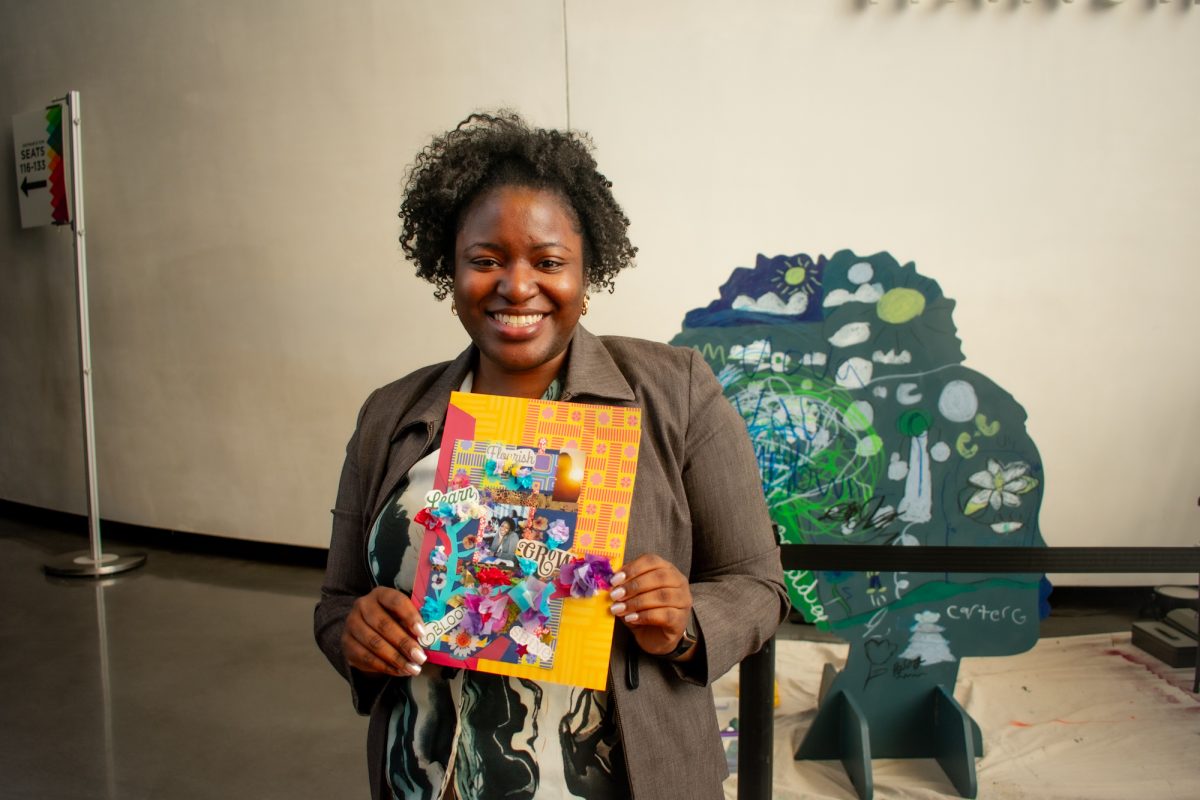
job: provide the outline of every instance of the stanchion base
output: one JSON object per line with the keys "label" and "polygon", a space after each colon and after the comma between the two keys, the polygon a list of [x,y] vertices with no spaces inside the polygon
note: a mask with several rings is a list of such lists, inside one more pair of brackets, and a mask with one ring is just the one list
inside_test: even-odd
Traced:
{"label": "stanchion base", "polygon": [[93,559],[91,551],[84,550],[68,553],[57,557],[44,565],[45,572],[50,575],[66,577],[86,577],[97,578],[125,572],[141,566],[146,562],[145,553],[121,554],[109,552],[101,554],[99,560]]}

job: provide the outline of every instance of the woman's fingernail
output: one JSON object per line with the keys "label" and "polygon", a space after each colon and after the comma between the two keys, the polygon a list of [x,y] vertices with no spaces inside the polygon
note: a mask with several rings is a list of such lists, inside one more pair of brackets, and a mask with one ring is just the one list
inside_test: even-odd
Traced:
{"label": "woman's fingernail", "polygon": [[623,598],[626,593],[625,589],[621,588],[617,588],[610,593],[610,597],[614,600],[619,600]]}
{"label": "woman's fingernail", "polygon": [[415,629],[418,635],[423,638],[427,635],[426,629],[424,627],[420,622],[415,625]]}
{"label": "woman's fingernail", "polygon": [[418,665],[426,662],[427,658],[424,652],[419,649],[415,648],[410,651],[410,657],[413,663]]}
{"label": "woman's fingernail", "polygon": [[639,619],[639,615],[635,612],[629,614],[624,617],[624,621],[627,623],[634,623]]}
{"label": "woman's fingernail", "polygon": [[412,674],[417,675],[421,673],[421,668],[419,665],[410,663],[408,667]]}
{"label": "woman's fingernail", "polygon": [[626,579],[625,573],[619,572],[613,575],[610,581],[610,585],[616,587],[623,583]]}
{"label": "woman's fingernail", "polygon": [[616,603],[611,606],[611,613],[615,616],[620,616],[624,611],[626,607],[624,603]]}

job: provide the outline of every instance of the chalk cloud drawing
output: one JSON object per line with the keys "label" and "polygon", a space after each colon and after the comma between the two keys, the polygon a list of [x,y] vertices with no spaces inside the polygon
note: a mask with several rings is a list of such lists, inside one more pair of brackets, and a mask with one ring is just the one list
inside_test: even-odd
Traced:
{"label": "chalk cloud drawing", "polygon": [[[1025,430],[1026,413],[1013,397],[987,377],[967,367],[952,317],[954,305],[935,282],[885,252],[863,257],[845,249],[830,256],[758,256],[754,268],[736,268],[710,305],[688,312],[674,344],[694,347],[705,357],[748,429],[762,476],[765,497],[782,542],[795,543],[1002,547],[1045,545],[1037,522],[1044,484],[1039,453]],[[846,664],[825,688],[824,698],[839,691],[854,698],[867,720],[873,757],[914,757],[930,754],[929,694],[940,686],[952,695],[961,656],[1013,655],[1037,642],[1040,575],[864,572],[787,572],[790,599],[808,620],[847,638],[851,646]],[[965,607],[984,609],[972,614],[958,613]]]}

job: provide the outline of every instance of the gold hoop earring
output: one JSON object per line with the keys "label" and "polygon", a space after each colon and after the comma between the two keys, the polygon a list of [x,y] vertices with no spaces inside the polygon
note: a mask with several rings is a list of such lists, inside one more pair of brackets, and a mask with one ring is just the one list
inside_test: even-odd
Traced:
{"label": "gold hoop earring", "polygon": [[456,306],[456,302],[452,301],[450,312],[453,316],[458,316],[458,312]]}
{"label": "gold hoop earring", "polygon": [[581,316],[586,316],[588,312],[589,308],[590,297],[586,295],[583,299],[582,307],[581,312]]}

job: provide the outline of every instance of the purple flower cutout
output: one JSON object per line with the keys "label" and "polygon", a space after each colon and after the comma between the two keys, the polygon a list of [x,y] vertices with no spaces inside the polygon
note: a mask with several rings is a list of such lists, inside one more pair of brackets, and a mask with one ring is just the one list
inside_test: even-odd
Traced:
{"label": "purple flower cutout", "polygon": [[573,559],[564,564],[560,571],[557,583],[564,592],[568,590],[573,598],[586,598],[593,596],[598,589],[609,589],[613,571],[610,561],[607,557],[589,554],[581,559]]}

